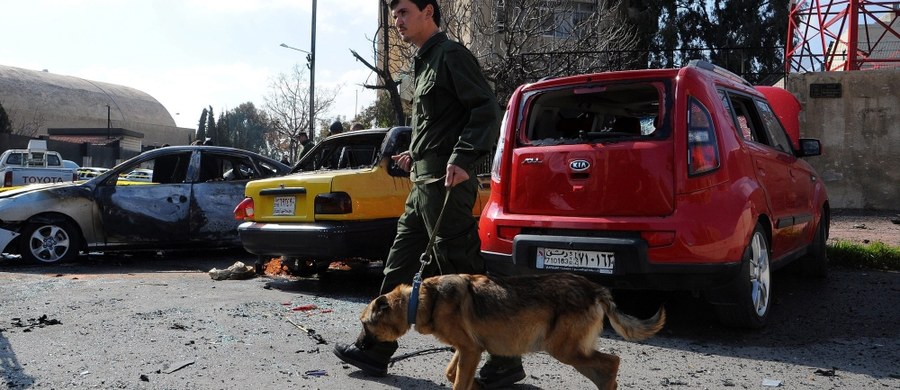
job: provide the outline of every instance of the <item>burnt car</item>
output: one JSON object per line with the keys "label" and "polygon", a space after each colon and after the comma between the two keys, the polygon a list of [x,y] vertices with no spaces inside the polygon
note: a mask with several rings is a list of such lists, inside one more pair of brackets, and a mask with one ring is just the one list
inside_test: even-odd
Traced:
{"label": "burnt car", "polygon": [[[73,259],[81,251],[130,251],[241,247],[236,228],[238,224],[232,217],[233,206],[244,198],[244,188],[247,181],[287,174],[291,168],[280,162],[245,150],[210,146],[178,146],[157,149],[143,153],[87,181],[46,185],[31,185],[0,193],[0,248],[5,253],[19,254],[26,260],[48,263]],[[148,181],[128,180],[127,174],[137,170],[149,172]]]}

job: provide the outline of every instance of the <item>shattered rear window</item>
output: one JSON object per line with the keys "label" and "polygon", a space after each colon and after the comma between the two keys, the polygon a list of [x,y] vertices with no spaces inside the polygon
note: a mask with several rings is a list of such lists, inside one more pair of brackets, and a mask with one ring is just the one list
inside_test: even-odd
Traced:
{"label": "shattered rear window", "polygon": [[665,116],[667,82],[661,81],[581,85],[540,92],[529,98],[527,103],[525,129],[519,133],[519,143],[526,146],[570,144],[624,140],[663,138],[667,135]]}
{"label": "shattered rear window", "polygon": [[317,145],[305,156],[299,162],[291,172],[325,170],[333,170],[354,169],[372,167],[378,162],[380,148],[385,136],[384,133],[372,133],[370,134],[355,134],[348,136],[329,138]]}

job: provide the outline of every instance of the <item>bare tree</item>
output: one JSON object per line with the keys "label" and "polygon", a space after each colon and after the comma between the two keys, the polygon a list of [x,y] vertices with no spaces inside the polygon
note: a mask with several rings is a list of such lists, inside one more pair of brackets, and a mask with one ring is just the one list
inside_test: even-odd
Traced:
{"label": "bare tree", "polygon": [[11,134],[20,135],[31,137],[36,137],[39,132],[39,130],[45,126],[47,121],[43,113],[35,111],[30,113],[30,117],[26,117],[26,115],[14,109],[9,111]]}
{"label": "bare tree", "polygon": [[472,32],[469,47],[481,62],[487,78],[493,82],[499,101],[505,103],[514,90],[521,84],[545,78],[628,68],[638,59],[629,51],[634,49],[638,41],[635,28],[626,23],[620,1],[612,0],[485,0],[481,6],[467,9],[454,9],[454,13],[448,13],[448,27],[459,25],[458,30],[464,32],[469,28]]}
{"label": "bare tree", "polygon": [[[398,74],[403,67],[402,63],[412,56],[408,45],[397,45],[400,41],[399,34],[391,27],[389,5],[390,0],[379,0],[379,26],[375,33],[375,38],[371,39],[373,57],[375,58],[374,65],[365,59],[355,51],[351,50],[353,56],[376,74],[378,78],[377,84],[362,84],[365,88],[379,91],[378,101],[389,101],[395,115],[392,120],[385,117],[375,117],[375,123],[391,123],[397,125],[402,125],[406,123],[405,108],[400,93],[401,80],[394,79],[394,74]],[[400,55],[395,54],[396,50]]]}
{"label": "bare tree", "polygon": [[[633,52],[638,42],[636,29],[628,23],[621,0],[439,0],[442,9],[441,28],[451,37],[469,48],[478,59],[488,80],[492,82],[499,101],[504,104],[518,85],[548,77],[639,67],[641,58]],[[382,13],[380,26],[373,43],[377,67],[371,65],[354,52],[354,56],[379,75],[379,84],[365,87],[386,90],[399,119],[405,117],[401,110],[408,110],[407,101],[411,99],[413,79],[410,64],[417,48],[402,41],[390,22],[388,0],[381,0]]]}
{"label": "bare tree", "polygon": [[[309,96],[310,91],[305,68],[296,64],[290,74],[281,73],[271,82],[268,95],[264,97],[264,109],[272,123],[273,132],[268,132],[266,142],[269,150],[281,150],[290,161],[296,161],[298,145],[295,137],[302,132],[307,132],[310,127]],[[316,88],[315,95],[314,117],[324,118],[333,105],[338,91],[336,89]],[[315,139],[317,134],[308,134],[310,139]]]}

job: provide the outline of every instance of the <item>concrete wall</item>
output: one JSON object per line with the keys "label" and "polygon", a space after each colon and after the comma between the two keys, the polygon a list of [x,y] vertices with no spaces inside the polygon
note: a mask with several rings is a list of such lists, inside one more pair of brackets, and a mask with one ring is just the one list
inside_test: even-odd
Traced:
{"label": "concrete wall", "polygon": [[[803,107],[800,116],[800,127],[801,137],[819,139],[823,145],[823,156],[806,159],[815,167],[826,184],[832,208],[846,208],[892,210],[900,210],[900,69],[839,72],[821,72],[789,75],[784,87],[799,99]],[[837,85],[840,89],[840,97],[821,97],[834,96]],[[815,93],[823,84],[827,91]]]}

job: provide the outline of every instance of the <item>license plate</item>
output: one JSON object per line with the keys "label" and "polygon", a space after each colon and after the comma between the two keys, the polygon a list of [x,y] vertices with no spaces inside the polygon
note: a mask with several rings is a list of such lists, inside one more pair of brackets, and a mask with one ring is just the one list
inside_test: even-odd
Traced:
{"label": "license plate", "polygon": [[273,211],[273,215],[278,216],[293,216],[295,213],[295,196],[279,196],[274,199]]}
{"label": "license plate", "polygon": [[568,270],[573,270],[594,272],[608,274],[612,274],[615,263],[615,256],[614,252],[595,251],[589,251],[566,249],[547,248],[537,247],[536,268],[543,269]]}

